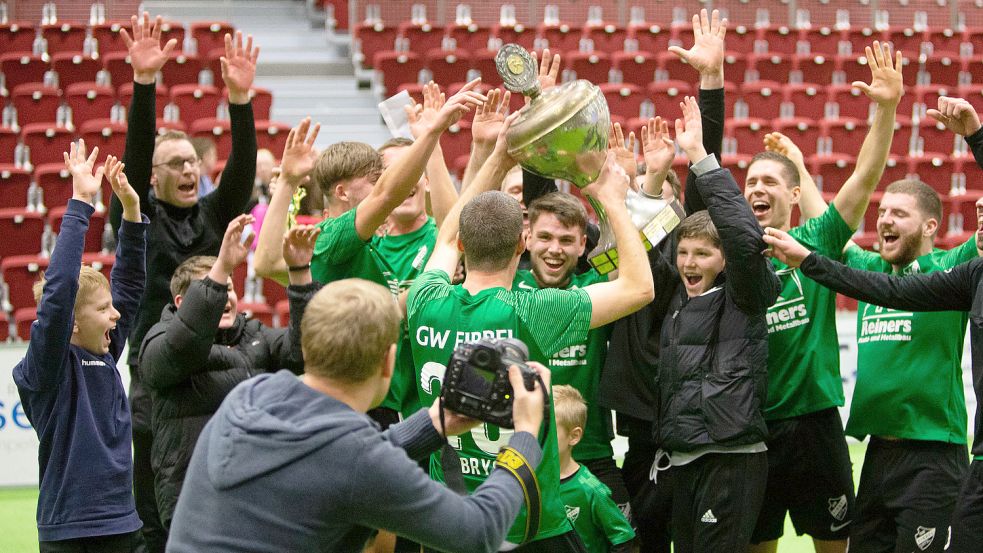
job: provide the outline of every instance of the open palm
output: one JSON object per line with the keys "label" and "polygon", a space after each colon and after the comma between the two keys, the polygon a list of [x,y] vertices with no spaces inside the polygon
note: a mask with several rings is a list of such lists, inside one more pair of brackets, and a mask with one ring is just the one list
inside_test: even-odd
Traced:
{"label": "open palm", "polygon": [[136,76],[153,79],[167,61],[171,52],[177,45],[177,39],[171,39],[162,47],[160,46],[162,17],[157,15],[152,25],[148,12],[144,12],[142,19],[136,16],[131,17],[132,36],[125,29],[121,29],[120,33],[124,42],[127,46],[132,68]]}
{"label": "open palm", "polygon": [[904,93],[902,73],[902,54],[898,50],[893,57],[889,45],[875,41],[872,48],[867,46],[865,50],[868,65],[871,70],[872,78],[870,84],[858,81],[851,84],[865,93],[870,99],[879,104],[886,105],[897,105]]}
{"label": "open palm", "polygon": [[233,98],[248,100],[248,92],[254,81],[256,70],[256,63],[259,53],[259,47],[254,48],[252,36],[248,36],[244,48],[242,32],[237,30],[234,41],[230,35],[226,34],[225,39],[225,56],[221,57],[222,75],[224,81],[229,90],[231,102],[238,103]]}
{"label": "open palm", "polygon": [[691,65],[702,74],[722,70],[724,57],[724,38],[726,33],[727,21],[720,19],[718,10],[714,10],[711,16],[708,16],[707,10],[703,9],[700,14],[694,14],[692,18],[694,37],[694,44],[688,51],[676,46],[670,47],[669,50]]}

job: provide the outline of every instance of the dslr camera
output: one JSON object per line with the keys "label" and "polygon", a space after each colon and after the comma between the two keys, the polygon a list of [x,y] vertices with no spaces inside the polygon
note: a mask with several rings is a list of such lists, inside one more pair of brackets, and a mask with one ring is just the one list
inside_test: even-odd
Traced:
{"label": "dslr camera", "polygon": [[525,343],[515,339],[485,339],[475,342],[459,344],[453,352],[444,376],[441,391],[441,398],[445,407],[460,414],[505,428],[514,428],[512,412],[513,389],[508,376],[508,367],[515,364],[520,369],[526,389],[533,391],[538,377],[536,371],[527,365],[529,353]]}

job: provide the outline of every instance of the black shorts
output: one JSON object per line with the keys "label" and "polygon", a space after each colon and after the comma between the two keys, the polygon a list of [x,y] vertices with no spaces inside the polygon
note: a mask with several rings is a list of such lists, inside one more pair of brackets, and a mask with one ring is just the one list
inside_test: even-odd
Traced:
{"label": "black shorts", "polygon": [[951,521],[951,525],[947,538],[946,553],[978,553],[983,550],[983,461],[975,460],[970,465],[969,473],[964,480]]}
{"label": "black shorts", "polygon": [[929,553],[943,551],[953,511],[968,469],[968,456],[966,446],[932,441],[902,440],[887,440],[871,436],[866,453],[857,496],[857,505],[850,535],[850,553],[909,551]]}
{"label": "black shorts", "polygon": [[114,535],[86,537],[57,541],[45,541],[39,542],[39,553],[141,553],[145,552],[144,542],[141,531],[138,530],[130,533]]}
{"label": "black shorts", "polygon": [[633,524],[637,527],[636,533],[640,547],[640,553],[670,553],[670,527],[672,499],[672,470],[658,472],[657,482],[653,482],[650,477],[651,466],[656,456],[658,448],[652,438],[652,422],[618,413],[617,419],[622,432],[628,437],[629,446],[622,464],[622,476],[630,497]]}
{"label": "black shorts", "polygon": [[792,418],[768,421],[768,480],[765,496],[751,542],[760,543],[779,539],[784,533],[785,520],[788,513],[798,535],[807,534],[818,540],[846,540],[849,534],[855,500],[852,466],[840,416],[836,407]]}
{"label": "black shorts", "polygon": [[767,476],[767,453],[712,453],[704,455],[685,465],[671,467],[668,472],[673,474],[672,533],[675,553],[711,553],[744,551],[748,547],[765,491]]}

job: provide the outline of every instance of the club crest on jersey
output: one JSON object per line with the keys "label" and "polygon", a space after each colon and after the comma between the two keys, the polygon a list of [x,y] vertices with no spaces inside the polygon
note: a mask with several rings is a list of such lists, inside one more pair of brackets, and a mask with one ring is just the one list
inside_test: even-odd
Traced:
{"label": "club crest on jersey", "polygon": [[572,523],[575,523],[579,516],[580,512],[580,508],[575,506],[565,505],[567,519]]}
{"label": "club crest on jersey", "polygon": [[828,499],[829,511],[832,516],[838,521],[843,521],[847,513],[848,503],[847,499],[845,495],[841,495],[841,496]]}
{"label": "club crest on jersey", "polygon": [[920,550],[924,551],[933,543],[936,532],[936,527],[929,528],[920,526],[916,529],[915,536],[915,541]]}

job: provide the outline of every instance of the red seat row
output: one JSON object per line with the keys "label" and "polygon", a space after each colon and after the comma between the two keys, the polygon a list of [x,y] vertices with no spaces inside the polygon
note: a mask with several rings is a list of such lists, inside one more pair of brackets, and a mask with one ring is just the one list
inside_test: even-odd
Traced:
{"label": "red seat row", "polygon": [[[113,52],[125,52],[127,49],[120,32],[123,28],[130,32],[130,21],[115,21],[91,25],[75,22],[62,22],[52,25],[36,25],[26,22],[18,21],[0,25],[0,51],[7,53],[31,53],[38,31],[47,42],[47,53],[52,54],[64,52],[81,52],[88,32],[91,28],[92,37],[97,41],[97,50],[101,55]],[[190,35],[195,41],[198,53],[206,53],[219,48],[224,48],[224,34],[233,34],[234,28],[229,22],[215,21],[202,21],[188,24]],[[186,32],[183,22],[165,21],[161,28],[161,38],[165,43],[171,39],[177,40],[177,51],[183,50]]]}

